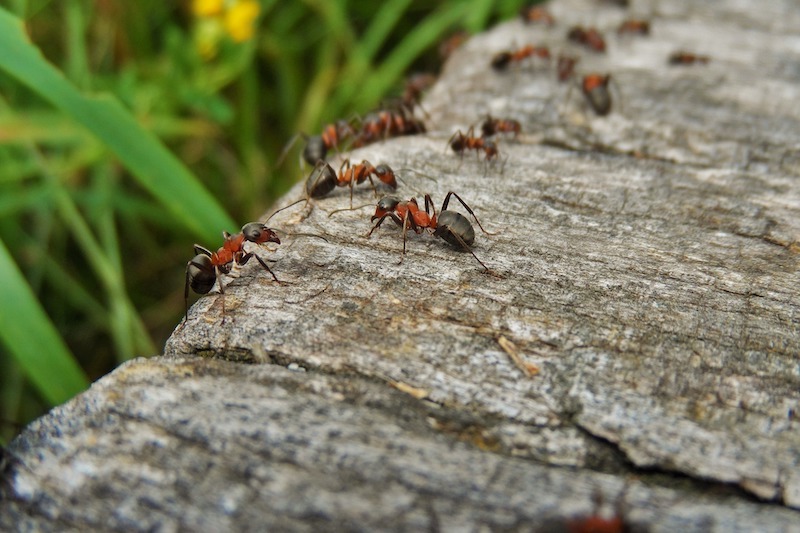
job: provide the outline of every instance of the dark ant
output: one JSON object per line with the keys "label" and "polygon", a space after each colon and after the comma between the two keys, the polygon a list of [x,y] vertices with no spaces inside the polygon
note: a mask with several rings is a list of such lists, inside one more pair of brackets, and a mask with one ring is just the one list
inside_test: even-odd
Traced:
{"label": "dark ant", "polygon": [[584,28],[580,26],[574,26],[568,31],[567,38],[572,41],[585,46],[597,52],[606,52],[606,43],[599,31],[592,27],[588,28]]}
{"label": "dark ant", "polygon": [[481,137],[480,138],[474,137],[474,127],[470,127],[465,135],[458,129],[448,141],[448,144],[454,152],[461,154],[463,159],[463,152],[470,149],[478,151],[484,151],[485,155],[485,160],[488,161],[495,159],[499,156],[499,151],[496,144],[492,141]]}
{"label": "dark ant", "polygon": [[370,162],[365,160],[358,164],[351,165],[350,160],[348,159],[341,164],[338,175],[327,162],[319,161],[309,176],[306,182],[306,193],[311,198],[322,198],[338,187],[350,186],[350,202],[352,207],[353,190],[355,185],[360,184],[369,179],[373,189],[377,192],[373,179],[373,175],[392,189],[398,188],[395,174],[389,166],[384,164],[373,166]]}
{"label": "dark ant", "polygon": [[499,52],[492,57],[491,64],[492,68],[498,71],[504,70],[512,63],[518,63],[530,57],[537,57],[549,61],[550,59],[550,52],[548,47],[527,45],[516,50]]}
{"label": "dark ant", "polygon": [[710,56],[698,55],[690,52],[682,51],[673,52],[669,57],[668,62],[671,65],[681,65],[704,64],[708,63],[710,60]]}
{"label": "dark ant", "polygon": [[575,67],[580,59],[579,57],[560,54],[558,57],[556,67],[558,80],[563,83],[569,80],[573,75]]}
{"label": "dark ant", "polygon": [[583,76],[581,89],[588,102],[597,115],[602,116],[608,115],[611,110],[612,104],[610,91],[608,87],[611,78],[610,74],[603,75],[595,73]]}
{"label": "dark ant", "polygon": [[650,25],[649,21],[637,19],[627,19],[621,23],[617,30],[618,35],[628,34],[639,35],[650,35]]}
{"label": "dark ant", "polygon": [[235,235],[231,235],[227,232],[223,232],[224,241],[222,246],[214,253],[198,244],[194,245],[196,256],[187,263],[184,294],[185,300],[185,320],[188,316],[188,306],[189,286],[196,294],[206,294],[214,287],[215,282],[219,282],[220,293],[224,294],[224,289],[219,277],[224,274],[229,274],[234,263],[238,265],[245,265],[251,257],[255,257],[264,269],[271,274],[274,280],[280,283],[276,276],[263,260],[253,252],[244,252],[244,241],[260,244],[270,242],[280,244],[280,240],[277,234],[265,225],[257,222],[252,222],[243,226],[241,232]]}
{"label": "dark ant", "polygon": [[523,6],[520,11],[520,16],[525,23],[542,23],[550,26],[554,25],[555,21],[551,14],[544,8],[540,6]]}
{"label": "dark ant", "polygon": [[430,194],[426,194],[424,198],[425,211],[420,210],[416,197],[406,201],[401,201],[398,197],[386,196],[377,203],[375,214],[371,217],[371,222],[377,221],[368,234],[368,238],[387,218],[391,218],[397,225],[403,228],[403,254],[400,261],[401,264],[406,251],[407,231],[409,227],[418,235],[425,229],[433,230],[433,235],[441,238],[453,246],[470,252],[483,268],[489,273],[488,267],[474,254],[470,247],[474,242],[475,234],[473,226],[466,217],[455,211],[447,210],[451,195],[455,197],[473,217],[483,232],[488,235],[494,235],[485,230],[471,208],[454,192],[450,191],[446,195],[438,216]]}
{"label": "dark ant", "polygon": [[504,119],[494,118],[488,114],[481,126],[481,129],[483,137],[488,137],[500,132],[505,133],[514,133],[515,139],[521,131],[521,125],[519,121],[511,119]]}

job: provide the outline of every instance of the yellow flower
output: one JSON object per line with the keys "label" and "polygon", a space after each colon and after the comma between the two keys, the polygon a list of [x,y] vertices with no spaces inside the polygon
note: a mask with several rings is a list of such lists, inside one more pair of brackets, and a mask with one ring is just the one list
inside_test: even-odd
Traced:
{"label": "yellow flower", "polygon": [[260,3],[256,0],[240,0],[229,8],[225,13],[223,23],[226,30],[234,42],[243,42],[252,38],[255,30],[255,23],[260,11]]}
{"label": "yellow flower", "polygon": [[192,13],[198,17],[212,17],[221,14],[224,6],[224,0],[192,0]]}

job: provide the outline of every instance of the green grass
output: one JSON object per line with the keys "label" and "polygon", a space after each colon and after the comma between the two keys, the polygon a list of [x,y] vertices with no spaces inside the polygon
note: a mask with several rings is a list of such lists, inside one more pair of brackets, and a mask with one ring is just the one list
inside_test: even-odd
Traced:
{"label": "green grass", "polygon": [[[195,241],[211,248],[218,247],[222,230],[235,231],[244,223],[257,218],[300,177],[297,166],[288,162],[276,169],[275,162],[288,140],[299,131],[316,133],[324,123],[367,112],[389,96],[400,92],[405,75],[416,69],[437,69],[436,45],[455,30],[479,31],[495,20],[513,17],[522,2],[488,0],[352,2],[260,0],[261,11],[252,40],[234,43],[214,20],[197,18],[188,7],[191,2],[56,0],[7,0],[0,7],[0,203],[0,443],[43,410],[68,399],[123,360],[159,353],[167,336],[181,318],[184,269]],[[204,57],[197,46],[204,36],[217,47],[214,57]]]}

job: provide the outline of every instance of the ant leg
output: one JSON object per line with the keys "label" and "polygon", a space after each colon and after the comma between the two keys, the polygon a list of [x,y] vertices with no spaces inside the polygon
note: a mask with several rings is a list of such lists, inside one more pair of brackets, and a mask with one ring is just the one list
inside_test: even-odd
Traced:
{"label": "ant leg", "polygon": [[494,231],[494,233],[486,231],[473,211],[463,200],[459,195],[452,191],[447,193],[447,194],[442,205],[441,211],[446,210],[451,196],[454,196],[473,217],[480,228],[485,234],[490,235],[496,235],[499,233]]}
{"label": "ant leg", "polygon": [[211,251],[197,244],[194,245],[194,250],[196,255],[206,255],[210,257],[212,256],[212,255]]}
{"label": "ant leg", "polygon": [[450,234],[457,239],[460,244],[465,250],[469,251],[472,255],[486,271],[487,273],[491,273],[491,271],[477,256],[474,252],[459,235],[455,233]]}
{"label": "ant leg", "polygon": [[184,294],[185,306],[185,310],[184,321],[188,321],[188,310],[189,288],[190,283],[189,276],[189,268],[193,263],[193,261],[189,261],[186,266],[185,283]]}
{"label": "ant leg", "polygon": [[380,217],[378,221],[372,228],[366,236],[368,239],[374,231],[381,225],[386,218],[391,218],[398,226],[402,226],[403,222],[396,213],[392,212],[391,213],[387,213]]}
{"label": "ant leg", "polygon": [[410,212],[407,210],[404,215],[403,222],[403,251],[401,257],[401,259],[398,264],[402,264],[404,258],[406,253],[407,230],[409,225],[408,223],[410,219],[412,224],[414,224],[413,217],[410,217]]}
{"label": "ant leg", "polygon": [[[256,254],[252,252],[243,257],[243,262],[240,264],[244,264],[249,258],[248,256],[254,256],[264,269],[270,273],[275,281],[280,284],[282,283],[278,279],[274,273],[262,259]],[[248,259],[244,259],[245,256]]]}
{"label": "ant leg", "polygon": [[432,208],[432,212],[433,218],[437,217],[436,216],[436,212],[434,204],[430,195],[431,194],[425,194],[424,198],[425,206],[425,212],[430,215],[432,213],[428,210]]}

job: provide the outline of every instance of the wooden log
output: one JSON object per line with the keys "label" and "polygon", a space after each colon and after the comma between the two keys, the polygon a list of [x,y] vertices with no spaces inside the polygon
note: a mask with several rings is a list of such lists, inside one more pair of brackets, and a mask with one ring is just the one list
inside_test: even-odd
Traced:
{"label": "wooden log", "polygon": [[[276,250],[257,249],[283,283],[277,284],[253,260],[225,280],[225,293],[201,297],[164,347],[167,358],[130,362],[87,393],[32,425],[9,449],[19,462],[8,477],[11,499],[0,506],[0,526],[19,519],[34,528],[237,529],[270,526],[274,529],[529,529],[593,513],[593,494],[602,494],[604,516],[621,513],[626,523],[656,530],[790,530],[798,522],[800,503],[800,429],[794,417],[800,398],[800,320],[798,294],[800,79],[800,14],[792,1],[638,2],[628,11],[590,0],[562,0],[549,6],[557,24],[547,28],[510,21],[471,39],[454,55],[424,102],[430,133],[385,141],[347,154],[351,161],[387,162],[402,179],[397,195],[404,199],[431,193],[438,210],[448,190],[460,194],[492,235],[477,230],[473,252],[482,262],[426,232],[409,232],[405,257],[401,230],[388,220],[367,239],[376,200],[368,186],[354,191],[356,210],[331,213],[349,205],[348,189],[279,213],[268,224],[284,232]],[[612,111],[597,117],[576,84],[558,84],[553,68],[532,60],[498,73],[489,66],[495,53],[529,43],[580,55],[577,74],[611,73]],[[447,144],[454,132],[478,124],[487,114],[521,121],[522,134],[497,137],[500,158],[488,164],[471,151],[460,158]],[[590,22],[606,35],[607,53],[589,53],[565,41],[569,27]],[[648,37],[618,36],[612,31],[631,13],[652,15]],[[669,55],[680,48],[711,57],[707,64],[668,66]],[[280,204],[286,205],[303,195],[301,183]],[[448,205],[474,221],[455,199]]]}

